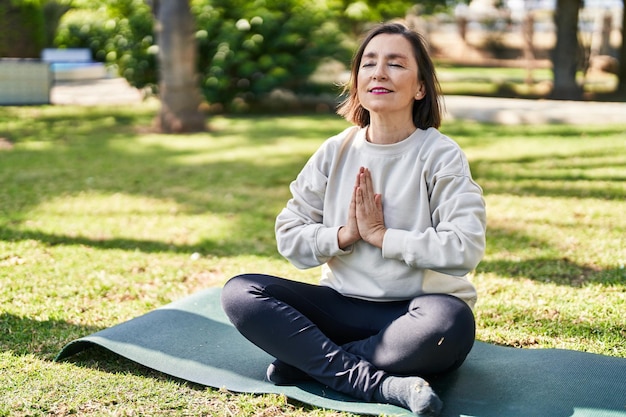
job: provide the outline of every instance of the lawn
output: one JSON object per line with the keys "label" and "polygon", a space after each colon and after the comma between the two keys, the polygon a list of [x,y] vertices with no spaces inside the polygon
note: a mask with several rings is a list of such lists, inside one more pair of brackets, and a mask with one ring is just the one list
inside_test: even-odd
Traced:
{"label": "lawn", "polygon": [[[495,97],[545,98],[551,93],[553,73],[551,68],[534,68],[530,71],[522,67],[471,67],[442,64],[438,66],[438,76],[445,94],[469,95]],[[590,72],[586,76],[581,72],[577,73],[577,82],[582,86],[586,96],[593,97],[599,99],[605,95],[609,95],[616,99],[612,94],[617,87],[618,79],[616,75],[608,73]]]}
{"label": "lawn", "polygon": [[[348,414],[320,410],[276,396],[237,395],[172,379],[96,349],[59,364],[52,360],[66,342],[140,315],[209,286],[221,286],[230,276],[247,271],[269,272],[315,283],[319,270],[297,271],[276,253],[273,232],[273,219],[288,198],[288,184],[322,141],[348,125],[333,115],[212,118],[209,133],[168,136],[153,133],[149,127],[155,108],[149,105],[141,107],[90,108],[68,107],[0,107],[0,395],[0,416],[81,415],[343,416]],[[462,122],[446,123],[441,130],[458,141],[467,153],[476,180],[483,186],[488,208],[488,249],[473,278],[480,294],[476,310],[479,341],[526,348],[566,348],[626,358],[626,215],[626,126],[501,126]]]}

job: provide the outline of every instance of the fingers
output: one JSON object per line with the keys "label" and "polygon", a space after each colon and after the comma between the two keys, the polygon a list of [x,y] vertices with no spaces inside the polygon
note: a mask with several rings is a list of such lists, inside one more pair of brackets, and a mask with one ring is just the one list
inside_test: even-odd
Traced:
{"label": "fingers", "polygon": [[371,172],[366,168],[361,167],[358,177],[357,198],[357,202],[360,204],[364,204],[366,208],[370,211],[374,209],[376,205],[375,200],[376,193],[374,193],[373,184],[371,176]]}
{"label": "fingers", "polygon": [[360,233],[358,229],[357,216],[357,194],[360,171],[357,175],[356,182],[352,192],[350,203],[348,211],[348,216],[346,224],[339,229],[338,238],[339,247],[343,249],[347,248],[350,245],[361,239]]}
{"label": "fingers", "polygon": [[369,191],[368,188],[368,183],[371,188],[371,175],[368,169],[362,167],[360,170],[358,177],[358,187],[361,191],[364,195],[365,194]]}
{"label": "fingers", "polygon": [[360,168],[356,176],[355,187],[359,187],[360,185],[361,180],[361,176],[363,173],[365,169],[364,167],[360,167]]}
{"label": "fingers", "polygon": [[349,208],[349,214],[348,212],[349,221],[353,221],[352,220],[356,221],[356,213],[357,201],[358,195],[357,197],[358,188],[356,185],[353,189],[351,200]]}
{"label": "fingers", "polygon": [[375,194],[374,196],[374,200],[377,210],[382,212],[382,195],[380,194]]}
{"label": "fingers", "polygon": [[382,195],[374,192],[373,183],[371,173],[367,168],[361,167],[357,175],[350,202],[347,224],[340,229],[338,239],[341,247],[344,248],[346,244],[350,244],[358,240],[363,239],[369,243],[382,248],[382,241],[385,230],[382,200]]}
{"label": "fingers", "polygon": [[361,237],[369,243],[379,247],[382,247],[382,241],[385,231],[384,216],[383,212],[382,195],[374,192],[373,183],[371,173],[367,168],[363,168],[359,174],[359,184],[356,190],[356,217],[358,227]]}

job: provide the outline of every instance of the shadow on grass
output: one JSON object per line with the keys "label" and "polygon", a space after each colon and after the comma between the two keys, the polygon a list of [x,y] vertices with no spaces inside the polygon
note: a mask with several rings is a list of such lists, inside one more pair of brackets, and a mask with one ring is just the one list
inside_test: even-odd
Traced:
{"label": "shadow on grass", "polygon": [[[614,317],[594,317],[592,320],[578,312],[570,313],[548,307],[544,310],[533,307],[524,308],[508,303],[492,308],[479,308],[477,314],[478,325],[487,328],[496,322],[500,326],[504,325],[510,329],[524,329],[523,333],[513,332],[507,338],[506,342],[498,341],[499,345],[520,348],[529,348],[542,346],[545,339],[556,340],[590,340],[594,342],[592,349],[602,350],[623,357],[625,352],[625,348],[623,343],[624,333],[623,323],[617,322]],[[503,317],[507,318],[503,324]]]}
{"label": "shadow on grass", "polygon": [[8,241],[35,240],[49,246],[54,246],[61,245],[65,246],[74,245],[82,245],[95,248],[106,249],[138,250],[142,252],[151,253],[167,252],[186,253],[195,250],[198,246],[178,245],[172,245],[159,241],[154,241],[135,239],[114,238],[110,239],[91,239],[84,237],[77,237],[64,235],[44,233],[44,232],[28,230],[26,231],[0,227],[0,239]]}
{"label": "shadow on grass", "polygon": [[35,240],[47,246],[71,246],[75,245],[101,249],[115,249],[135,251],[140,251],[144,253],[180,253],[187,254],[197,252],[210,254],[214,256],[234,256],[246,253],[273,258],[282,259],[275,249],[275,243],[273,239],[273,225],[268,224],[267,228],[270,232],[262,234],[257,234],[246,239],[233,238],[232,240],[218,240],[205,239],[193,245],[173,244],[155,240],[148,240],[124,238],[95,239],[57,234],[53,234],[37,231],[16,229],[5,227],[0,227],[0,239],[6,241],[14,241]]}
{"label": "shadow on grass", "polygon": [[500,277],[526,278],[539,282],[578,287],[588,283],[607,285],[623,284],[626,279],[626,270],[617,266],[606,268],[590,265],[581,264],[561,254],[559,250],[550,243],[542,239],[519,230],[501,226],[501,227],[487,227],[487,251],[494,253],[521,254],[519,257],[510,256],[505,259],[490,260],[488,255],[478,266],[477,273],[490,273]]}
{"label": "shadow on grass", "polygon": [[587,283],[592,283],[606,285],[622,284],[626,278],[626,270],[619,268],[594,268],[578,264],[566,258],[546,258],[529,259],[518,261],[505,260],[481,262],[476,271],[482,273],[492,273],[499,276],[531,279],[540,282],[579,287]]}
{"label": "shadow on grass", "polygon": [[[0,182],[6,185],[3,192],[6,197],[0,218],[0,238],[11,241],[33,239],[52,245],[74,244],[105,248],[136,249],[148,252],[167,251],[200,251],[219,256],[238,255],[245,253],[277,257],[273,233],[275,215],[289,198],[288,185],[309,157],[310,152],[296,151],[255,158],[257,150],[282,140],[295,138],[323,140],[340,129],[307,118],[234,118],[227,129],[218,127],[209,134],[188,135],[185,146],[171,146],[160,137],[148,144],[136,144],[136,153],[131,144],[140,136],[132,125],[133,118],[127,115],[96,112],[83,115],[43,116],[12,131],[0,133],[14,140],[19,137],[26,142],[47,144],[42,150],[39,146],[15,148],[0,154]],[[163,242],[118,238],[103,240],[54,234],[24,229],[24,222],[28,221],[30,209],[56,197],[77,195],[85,192],[113,195],[117,193],[173,201],[187,214],[215,214],[235,223],[232,234],[217,242],[208,238],[193,246],[173,245]],[[211,156],[218,153],[226,155],[225,160],[196,163],[178,162],[182,159]],[[250,156],[239,158],[242,152]]]}
{"label": "shadow on grass", "polygon": [[0,313],[0,351],[5,352],[9,351],[17,355],[34,355],[46,360],[52,360],[58,353],[60,346],[67,341],[102,330],[103,328],[95,326],[78,325],[61,320],[45,320],[41,321],[6,313]]}
{"label": "shadow on grass", "polygon": [[[4,108],[0,110],[0,136],[15,142],[32,142],[34,146],[27,146],[0,152],[0,180],[5,200],[0,207],[0,238],[9,241],[34,239],[49,245],[84,245],[98,248],[139,250],[145,252],[201,252],[219,256],[233,256],[247,253],[277,258],[273,233],[274,219],[289,197],[288,186],[310,155],[310,150],[278,150],[280,142],[296,138],[320,143],[346,126],[342,121],[324,116],[286,117],[236,117],[228,119],[224,125],[216,124],[210,133],[185,136],[185,146],[175,146],[178,136],[172,136],[169,142],[141,131],[151,119],[150,112],[124,109],[79,109],[73,113],[64,108],[42,111],[36,109]],[[175,245],[160,241],[127,238],[95,239],[25,229],[32,208],[57,197],[77,195],[85,191],[110,195],[118,193],[174,201],[185,212],[191,214],[213,214],[233,220],[232,233],[220,242],[207,238],[194,245]],[[483,184],[486,194],[509,194],[554,197],[591,198],[618,200],[626,197],[621,155],[605,147],[591,152],[541,153],[537,155],[504,156],[470,161],[477,183]],[[595,270],[562,258],[548,256],[528,261],[485,262],[479,267],[488,272],[579,285],[581,279],[610,282],[621,277],[619,270]],[[461,146],[471,149],[489,145],[513,133],[536,140],[546,136],[563,141],[565,150],[569,140],[588,140],[578,127],[493,127],[477,124],[458,123],[446,125],[447,134],[460,136]],[[508,236],[495,243],[498,247],[508,239],[518,240],[515,249],[534,244],[524,236]],[[591,134],[623,134],[623,127],[609,127],[591,129]],[[278,151],[264,154],[269,146]],[[497,235],[508,231],[491,230]],[[615,175],[606,169],[616,167]],[[216,153],[225,156],[211,159]],[[602,172],[591,172],[600,167]]]}
{"label": "shadow on grass", "polygon": [[626,177],[623,168],[625,161],[623,156],[610,149],[591,152],[574,152],[563,155],[553,154],[500,159],[474,160],[471,164],[472,172],[476,181],[484,186],[486,194],[509,194],[545,197],[592,198],[606,200],[623,200],[626,196],[626,188],[624,184]]}
{"label": "shadow on grass", "polygon": [[626,121],[622,124],[614,124],[604,125],[600,124],[584,126],[578,125],[551,124],[531,125],[503,125],[495,123],[483,123],[466,121],[448,122],[442,127],[442,132],[461,142],[462,147],[487,145],[514,137],[527,139],[544,140],[548,138],[566,144],[573,140],[580,139],[588,141],[595,136],[608,136],[623,135],[626,129]]}
{"label": "shadow on grass", "polygon": [[112,374],[131,374],[136,376],[154,379],[160,381],[175,381],[180,384],[195,390],[202,391],[210,389],[206,386],[181,379],[155,370],[128,359],[109,350],[101,346],[95,344],[91,347],[81,351],[67,358],[62,359],[66,362],[74,364],[72,365],[93,369]]}
{"label": "shadow on grass", "polygon": [[620,200],[626,197],[625,181],[626,151],[623,138],[626,133],[626,125],[595,125],[589,126],[567,125],[533,125],[507,126],[471,123],[446,123],[444,132],[459,142],[463,149],[470,154],[478,149],[478,156],[470,161],[472,173],[477,182],[483,186],[486,194],[510,194],[542,197],[585,198],[594,198],[606,200]]}

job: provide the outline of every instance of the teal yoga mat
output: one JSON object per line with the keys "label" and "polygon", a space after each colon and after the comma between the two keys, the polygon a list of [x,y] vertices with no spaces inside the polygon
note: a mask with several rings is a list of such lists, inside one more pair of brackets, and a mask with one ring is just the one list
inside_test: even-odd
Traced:
{"label": "teal yoga mat", "polygon": [[[411,416],[410,412],[401,408],[384,404],[364,403],[336,392],[315,382],[308,382],[293,386],[276,386],[264,380],[265,368],[274,359],[241,336],[228,321],[220,306],[220,288],[210,288],[126,322],[70,342],[59,353],[56,360],[61,360],[95,345],[99,345],[128,359],[169,375],[203,385],[239,392],[256,393],[280,393],[302,402],[325,408],[367,415]],[[477,341],[463,366],[453,373],[429,380],[444,402],[442,416],[471,417],[626,417],[626,359],[561,349],[520,349],[496,346]]]}

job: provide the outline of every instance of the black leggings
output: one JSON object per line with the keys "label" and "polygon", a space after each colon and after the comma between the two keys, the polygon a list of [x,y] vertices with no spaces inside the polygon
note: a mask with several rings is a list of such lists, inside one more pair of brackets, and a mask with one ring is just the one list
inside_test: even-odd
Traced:
{"label": "black leggings", "polygon": [[233,325],[250,341],[274,357],[303,371],[318,381],[340,392],[370,401],[384,378],[389,375],[408,375],[425,376],[450,371],[460,366],[473,346],[475,334],[475,324],[472,311],[466,303],[456,297],[444,294],[425,294],[406,301],[378,302],[347,297],[328,287],[303,283],[263,274],[247,274],[234,277],[225,284],[222,293],[222,305]]}

